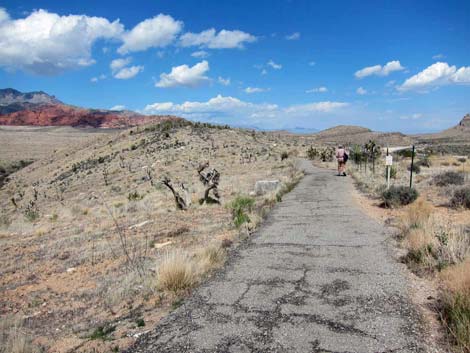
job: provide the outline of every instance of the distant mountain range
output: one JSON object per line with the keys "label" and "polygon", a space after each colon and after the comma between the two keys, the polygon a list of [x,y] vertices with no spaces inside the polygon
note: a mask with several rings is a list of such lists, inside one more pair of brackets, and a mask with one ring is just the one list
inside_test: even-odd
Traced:
{"label": "distant mountain range", "polygon": [[0,125],[63,126],[103,128],[117,128],[130,127],[155,122],[160,122],[166,120],[171,120],[182,119],[174,116],[160,115],[149,116],[129,111],[117,111],[97,109],[86,109],[65,104],[53,96],[41,91],[30,92],[24,93],[11,88],[0,89]]}
{"label": "distant mountain range", "polygon": [[[164,121],[182,119],[178,117],[165,115],[157,115],[149,116],[130,111],[118,111],[98,109],[86,109],[65,104],[53,96],[41,91],[30,92],[24,93],[11,88],[0,89],[0,125],[66,126],[79,127],[108,128],[123,128]],[[357,143],[362,144],[372,139],[383,145],[406,145],[417,142],[426,143],[449,143],[470,142],[470,114],[466,114],[458,125],[439,133],[407,135],[399,132],[377,132],[363,127],[343,125],[320,131],[310,128],[298,127],[274,131],[280,133],[310,135],[319,143],[335,144],[340,143],[351,145]],[[239,126],[239,127],[263,130],[253,126]]]}

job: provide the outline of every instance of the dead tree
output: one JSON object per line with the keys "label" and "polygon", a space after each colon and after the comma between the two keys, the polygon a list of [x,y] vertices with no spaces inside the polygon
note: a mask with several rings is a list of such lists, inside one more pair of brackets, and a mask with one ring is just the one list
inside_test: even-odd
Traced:
{"label": "dead tree", "polygon": [[[214,168],[210,169],[206,172],[203,171],[209,167],[209,163],[207,162],[203,164],[200,164],[197,170],[200,180],[205,187],[204,197],[199,200],[200,204],[207,203],[209,204],[214,203],[220,204],[220,196],[218,190],[220,179],[220,173]],[[209,195],[212,189],[213,198]]]}
{"label": "dead tree", "polygon": [[171,183],[171,181],[168,177],[164,177],[161,182],[170,189],[171,193],[172,192],[175,199],[176,207],[181,210],[187,210],[188,206],[186,200],[182,197],[180,195],[174,188]]}

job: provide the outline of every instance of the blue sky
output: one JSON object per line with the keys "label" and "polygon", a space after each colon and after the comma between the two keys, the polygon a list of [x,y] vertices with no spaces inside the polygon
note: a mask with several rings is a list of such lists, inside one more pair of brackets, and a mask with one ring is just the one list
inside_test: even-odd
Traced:
{"label": "blue sky", "polygon": [[271,129],[300,127],[322,129],[340,124],[357,124],[384,131],[424,132],[440,130],[455,125],[470,108],[470,1],[177,1],[125,1],[0,1],[0,87],[11,87],[24,91],[43,90],[70,104],[96,108],[130,109],[149,114],[174,114],[197,120]]}

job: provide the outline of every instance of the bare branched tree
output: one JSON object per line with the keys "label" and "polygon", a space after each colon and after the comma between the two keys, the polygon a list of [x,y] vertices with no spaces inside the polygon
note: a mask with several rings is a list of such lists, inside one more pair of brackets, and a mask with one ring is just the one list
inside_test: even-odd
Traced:
{"label": "bare branched tree", "polygon": [[[172,184],[170,179],[169,178],[165,176],[162,180],[161,182],[170,189],[171,193],[172,192],[175,199],[176,207],[181,210],[186,210],[188,209],[188,205],[186,201],[175,189]],[[182,186],[183,190],[186,190],[183,188]]]}
{"label": "bare branched tree", "polygon": [[[203,171],[210,166],[207,161],[206,163],[200,164],[197,170],[200,180],[205,187],[204,197],[200,201],[201,204],[206,203],[215,203],[220,204],[220,196],[218,190],[220,179],[220,173],[214,168],[210,169],[206,172]],[[213,197],[210,196],[211,190]]]}

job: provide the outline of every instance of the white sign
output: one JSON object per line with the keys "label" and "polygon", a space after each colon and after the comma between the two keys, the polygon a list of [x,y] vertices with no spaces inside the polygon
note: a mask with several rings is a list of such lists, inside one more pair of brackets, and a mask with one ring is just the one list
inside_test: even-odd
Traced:
{"label": "white sign", "polygon": [[392,166],[393,162],[393,158],[392,155],[388,155],[387,157],[386,155],[386,166]]}

